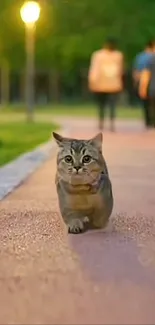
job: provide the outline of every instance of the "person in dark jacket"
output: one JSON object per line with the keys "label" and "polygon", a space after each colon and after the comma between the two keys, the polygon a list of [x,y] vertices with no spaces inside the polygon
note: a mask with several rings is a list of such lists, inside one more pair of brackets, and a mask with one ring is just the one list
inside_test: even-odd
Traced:
{"label": "person in dark jacket", "polygon": [[[147,43],[144,50],[137,55],[134,61],[133,68],[133,77],[135,89],[138,96],[139,96],[139,81],[140,83],[141,74],[151,59],[153,54],[153,50],[155,45],[155,41],[152,40]],[[149,127],[151,127],[151,123],[150,108],[149,109],[150,102],[148,97],[141,97],[141,101],[144,113],[145,126],[148,128]]]}
{"label": "person in dark jacket", "polygon": [[[149,104],[150,125],[153,128],[155,128],[155,53],[150,60],[147,63],[142,73],[140,78],[139,89],[139,94],[143,101],[144,100],[148,100]],[[155,52],[155,45],[154,47],[154,54]]]}

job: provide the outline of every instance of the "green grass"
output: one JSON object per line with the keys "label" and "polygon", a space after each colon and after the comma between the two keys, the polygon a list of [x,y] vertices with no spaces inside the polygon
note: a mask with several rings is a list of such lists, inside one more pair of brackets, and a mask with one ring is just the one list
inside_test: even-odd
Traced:
{"label": "green grass", "polygon": [[[38,114],[49,113],[50,113],[53,115],[75,116],[88,117],[92,117],[92,118],[97,116],[97,111],[96,106],[89,104],[91,105],[56,105],[51,106],[51,107],[38,109]],[[127,108],[123,107],[118,107],[117,112],[117,118],[124,119],[140,119],[141,117],[141,110],[136,108],[130,108],[132,107]]]}
{"label": "green grass", "polygon": [[[43,108],[43,107],[37,110],[38,114],[37,112],[38,115],[47,113],[47,114],[51,113],[52,115],[65,116],[75,116],[88,117],[92,117],[92,118],[97,116],[97,110],[95,106],[93,105],[67,105],[54,105],[52,106],[47,108]],[[118,107],[117,112],[117,118],[124,119],[140,119],[141,117],[141,110],[136,108],[130,108],[132,107],[127,108],[123,107]]]}
{"label": "green grass", "polygon": [[[95,106],[91,105],[57,105],[42,107],[38,107],[35,111],[35,123],[26,123],[26,113],[23,106],[15,106],[11,106],[0,110],[0,166],[8,162],[17,157],[17,156],[34,148],[38,145],[48,140],[52,131],[58,127],[58,126],[52,123],[53,118],[56,116],[64,116],[83,117],[84,119],[97,117],[97,111]],[[117,118],[124,119],[142,119],[142,113],[140,109],[134,108],[127,108],[119,107],[117,110]]]}
{"label": "green grass", "polygon": [[[52,120],[53,115],[54,116],[71,116],[75,117],[77,116],[85,118],[89,117],[92,118],[97,116],[97,111],[95,106],[90,104],[90,105],[58,105],[54,104],[56,105],[42,107],[38,107],[35,111],[35,117],[36,121],[48,121],[50,116]],[[24,108],[20,105],[21,106],[15,106],[9,107],[0,111],[0,123],[8,120],[8,116],[10,121],[19,120],[24,121],[25,119],[25,112]],[[137,108],[127,107],[118,107],[117,112],[117,118],[122,119],[140,119],[142,118],[142,114],[141,109]]]}
{"label": "green grass", "polygon": [[57,124],[47,123],[43,123],[39,122],[35,123],[17,122],[12,123],[10,122],[0,123],[0,166],[12,160],[21,154],[33,149],[40,144],[45,142],[49,140],[51,135],[51,132],[57,128]]}

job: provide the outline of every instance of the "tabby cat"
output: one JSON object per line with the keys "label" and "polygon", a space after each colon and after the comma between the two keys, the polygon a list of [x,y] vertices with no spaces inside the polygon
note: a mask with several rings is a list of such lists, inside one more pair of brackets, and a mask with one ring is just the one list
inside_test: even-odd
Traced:
{"label": "tabby cat", "polygon": [[53,135],[59,147],[57,158],[57,163],[56,184],[60,209],[64,222],[67,224],[69,233],[79,233],[87,229],[103,228],[107,223],[113,208],[113,200],[112,187],[108,172],[107,166],[102,154],[102,133],[89,140],[82,140],[65,138],[53,131]]}

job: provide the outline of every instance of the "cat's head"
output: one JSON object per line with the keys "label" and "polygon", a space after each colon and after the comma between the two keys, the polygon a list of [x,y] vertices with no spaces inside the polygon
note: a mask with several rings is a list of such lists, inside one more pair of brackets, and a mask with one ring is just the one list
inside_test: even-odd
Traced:
{"label": "cat's head", "polygon": [[71,184],[90,184],[94,182],[99,176],[101,172],[103,166],[102,147],[102,133],[100,133],[93,138],[88,140],[82,140],[67,138],[65,138],[58,134],[53,131],[53,136],[57,143],[59,148],[57,159],[57,171],[60,177],[65,181]]}

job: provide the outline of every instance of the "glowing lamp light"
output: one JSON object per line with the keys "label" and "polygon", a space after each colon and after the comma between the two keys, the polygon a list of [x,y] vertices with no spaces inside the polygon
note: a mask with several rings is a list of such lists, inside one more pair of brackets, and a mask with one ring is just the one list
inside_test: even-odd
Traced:
{"label": "glowing lamp light", "polygon": [[40,13],[40,8],[39,4],[35,1],[26,1],[21,8],[20,12],[21,18],[25,24],[30,24],[34,23],[39,19]]}

